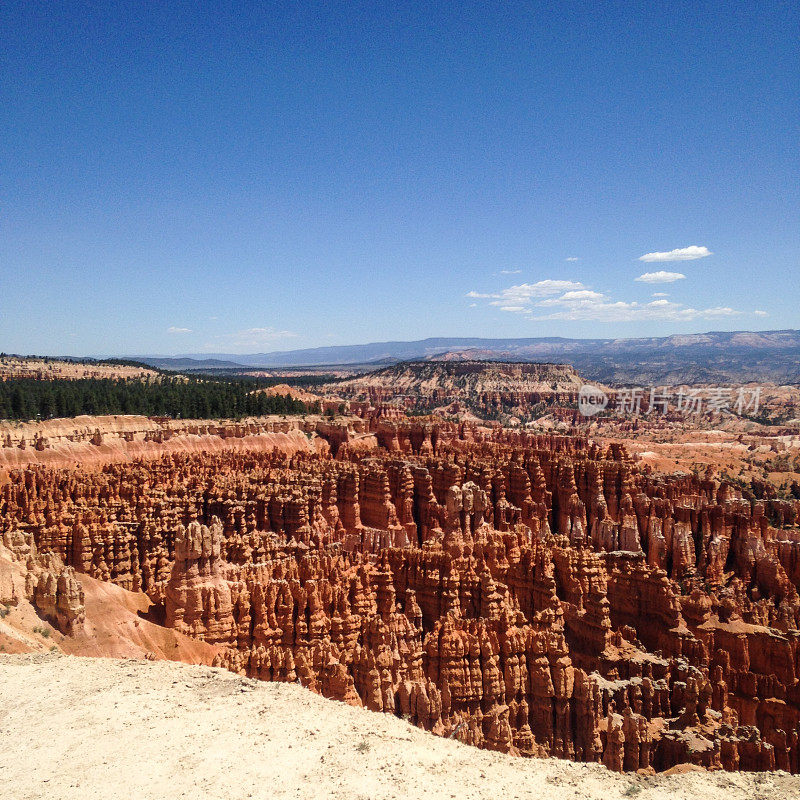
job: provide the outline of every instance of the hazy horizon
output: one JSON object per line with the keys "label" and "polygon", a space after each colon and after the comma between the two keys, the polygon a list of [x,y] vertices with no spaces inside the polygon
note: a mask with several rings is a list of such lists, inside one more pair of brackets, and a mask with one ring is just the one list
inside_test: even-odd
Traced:
{"label": "hazy horizon", "polygon": [[473,348],[480,349],[480,345],[495,342],[509,342],[560,340],[568,343],[579,342],[600,342],[604,341],[623,342],[631,341],[664,340],[676,337],[711,336],[719,334],[772,335],[785,333],[800,334],[800,329],[788,329],[736,330],[707,330],[672,334],[662,337],[561,337],[557,336],[523,337],[430,336],[417,339],[378,340],[365,342],[353,342],[342,344],[327,344],[318,346],[277,348],[259,351],[219,351],[199,352],[195,351],[173,352],[92,352],[77,354],[61,352],[24,352],[2,351],[7,356],[56,358],[112,360],[149,358],[156,359],[210,359],[266,356],[328,350],[343,350],[374,347],[384,345],[398,345],[431,342],[456,342],[472,340],[469,344],[440,344],[435,347],[445,347],[442,353]]}

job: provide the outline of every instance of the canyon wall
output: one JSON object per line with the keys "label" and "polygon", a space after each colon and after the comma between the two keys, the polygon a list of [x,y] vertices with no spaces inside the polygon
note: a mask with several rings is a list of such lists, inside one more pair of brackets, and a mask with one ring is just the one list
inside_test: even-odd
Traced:
{"label": "canyon wall", "polygon": [[357,428],[330,422],[315,427],[325,450],[174,452],[130,463],[107,463],[94,470],[33,466],[11,471],[0,491],[0,532],[8,541],[29,542],[66,574],[63,597],[44,586],[42,606],[65,605],[79,621],[78,597],[70,581],[84,575],[148,594],[162,623],[218,648],[217,665],[260,679],[297,682],[327,697],[404,717],[427,730],[497,751],[601,762],[614,770],[665,770],[683,763],[713,768],[800,772],[800,501],[757,498],[709,475],[656,476],[640,471],[620,444],[602,448],[583,437],[537,435],[427,420],[383,420]]}

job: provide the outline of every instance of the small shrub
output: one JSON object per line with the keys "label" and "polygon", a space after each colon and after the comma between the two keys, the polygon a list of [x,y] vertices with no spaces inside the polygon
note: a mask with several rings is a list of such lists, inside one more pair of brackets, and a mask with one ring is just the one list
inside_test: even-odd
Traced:
{"label": "small shrub", "polygon": [[364,754],[370,751],[371,745],[365,738],[356,746],[356,750],[360,753]]}

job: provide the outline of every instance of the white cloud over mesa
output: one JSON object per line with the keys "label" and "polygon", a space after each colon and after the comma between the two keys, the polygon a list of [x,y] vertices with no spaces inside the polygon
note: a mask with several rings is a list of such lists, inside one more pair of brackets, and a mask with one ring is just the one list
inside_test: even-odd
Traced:
{"label": "white cloud over mesa", "polygon": [[645,262],[660,262],[683,261],[694,260],[706,257],[713,254],[707,247],[694,245],[686,247],[674,249],[670,251],[662,252],[651,252],[640,256],[638,260]]}
{"label": "white cloud over mesa", "polygon": [[171,326],[167,329],[167,333],[172,334],[185,334],[192,333],[192,330],[185,327]]}
{"label": "white cloud over mesa", "polygon": [[534,320],[597,321],[601,322],[654,321],[684,322],[701,319],[715,319],[740,315],[744,312],[725,306],[717,306],[706,308],[697,308],[663,298],[647,302],[617,300],[578,281],[556,280],[547,279],[536,283],[515,285],[495,293],[481,293],[472,291],[467,294],[469,298],[487,300],[489,304],[504,312],[518,314]]}

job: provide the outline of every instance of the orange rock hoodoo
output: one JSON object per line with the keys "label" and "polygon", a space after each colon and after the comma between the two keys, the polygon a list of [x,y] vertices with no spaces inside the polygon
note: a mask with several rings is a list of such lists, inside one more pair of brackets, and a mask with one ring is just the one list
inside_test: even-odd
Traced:
{"label": "orange rock hoodoo", "polygon": [[748,497],[729,484],[682,474],[658,478],[640,472],[616,444],[605,451],[581,437],[549,437],[441,423],[400,421],[381,424],[377,447],[362,450],[332,439],[330,455],[227,451],[213,454],[177,454],[89,471],[32,467],[15,471],[0,489],[0,523],[4,539],[40,561],[38,584],[25,590],[64,631],[80,623],[80,573],[145,592],[163,611],[164,624],[222,647],[218,664],[261,679],[297,682],[328,697],[402,716],[427,730],[498,751],[602,762],[613,770],[663,770],[685,762],[712,768],[800,771],[800,502]]}

